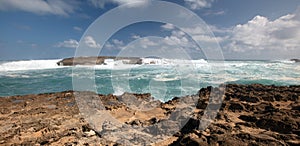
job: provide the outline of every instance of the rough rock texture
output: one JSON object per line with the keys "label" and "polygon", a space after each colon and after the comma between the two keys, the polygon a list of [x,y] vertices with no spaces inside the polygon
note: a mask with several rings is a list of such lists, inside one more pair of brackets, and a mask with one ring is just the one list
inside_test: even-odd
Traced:
{"label": "rough rock texture", "polygon": [[[258,84],[248,85],[239,85],[231,84],[217,88],[209,87],[201,89],[198,94],[174,99],[164,103],[154,100],[150,94],[134,94],[126,93],[122,96],[106,95],[99,95],[88,92],[78,92],[68,91],[57,93],[6,97],[0,98],[0,145],[32,145],[36,144],[45,145],[111,145],[115,144],[122,145],[143,145],[148,143],[158,145],[173,145],[177,146],[182,145],[300,145],[300,86],[292,86],[288,87],[280,86],[266,86]],[[102,127],[106,132],[100,132],[96,125],[91,124],[88,119],[83,117],[97,114],[101,110],[107,112],[119,121],[123,125],[117,126],[105,121]],[[191,118],[185,122],[181,129],[175,131],[179,124],[174,122],[185,118],[183,113],[188,113],[192,111]],[[133,135],[128,135],[132,127],[139,129],[144,128],[144,131],[138,133]],[[207,120],[214,112],[217,118],[212,117],[212,122],[207,127],[203,126]],[[157,132],[154,138],[146,134],[152,130]],[[84,95],[82,99],[75,99],[74,95]],[[100,99],[103,106],[102,108],[96,104]],[[167,138],[162,136],[168,133],[174,133]],[[118,137],[122,137],[121,141],[115,141]],[[187,107],[196,107],[191,110]],[[220,108],[219,113],[214,111]],[[162,132],[156,129],[164,129]],[[82,112],[86,110],[91,113]],[[167,123],[166,119],[171,119]],[[134,142],[129,139],[135,139]]]}
{"label": "rough rock texture", "polygon": [[79,57],[73,58],[75,57],[70,58],[66,58],[56,63],[59,64],[57,65],[64,66],[81,65],[100,65],[105,63],[105,59],[109,59],[120,60],[125,64],[142,64],[142,59],[137,57],[122,57],[104,56],[101,56],[97,57]]}
{"label": "rough rock texture", "polygon": [[[300,145],[300,112],[299,108],[300,102],[300,86],[281,87],[271,86],[265,86],[257,84],[253,85],[227,85],[225,94],[220,111],[213,123],[209,125],[209,127],[202,131],[196,130],[191,130],[190,133],[184,135],[180,135],[178,139],[170,145]],[[203,103],[207,102],[205,96],[210,91],[204,90],[200,91],[200,96],[199,103]],[[202,110],[205,107],[201,107]]]}

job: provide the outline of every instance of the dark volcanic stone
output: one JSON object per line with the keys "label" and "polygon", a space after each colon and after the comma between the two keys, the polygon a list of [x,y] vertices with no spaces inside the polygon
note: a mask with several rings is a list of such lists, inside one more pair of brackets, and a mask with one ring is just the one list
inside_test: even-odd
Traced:
{"label": "dark volcanic stone", "polygon": [[229,107],[227,108],[230,110],[234,112],[236,111],[240,111],[244,110],[244,106],[242,104],[238,103],[230,103]]}
{"label": "dark volcanic stone", "polygon": [[201,109],[205,109],[207,107],[208,103],[208,101],[202,99],[201,101],[199,98],[198,105],[197,103],[196,108]]}
{"label": "dark volcanic stone", "polygon": [[300,59],[291,59],[291,61],[300,62]]}
{"label": "dark volcanic stone", "polygon": [[264,129],[274,131],[281,133],[291,133],[293,129],[293,125],[292,125],[289,123],[285,122],[272,119],[269,119],[263,118],[258,120],[257,119],[256,125],[261,128]]}
{"label": "dark volcanic stone", "polygon": [[244,101],[254,103],[256,103],[260,100],[256,97],[242,96],[238,98],[242,101]]}
{"label": "dark volcanic stone", "polygon": [[185,125],[181,130],[180,132],[183,134],[185,134],[189,133],[189,132],[199,128],[200,121],[198,119],[194,119],[193,118],[189,119],[187,123]]}
{"label": "dark volcanic stone", "polygon": [[297,106],[294,106],[293,105],[292,110],[296,110],[300,111],[300,105],[295,105]]}
{"label": "dark volcanic stone", "polygon": [[240,119],[247,122],[256,122],[257,120],[258,119],[254,116],[240,115],[242,116],[237,117]]}
{"label": "dark volcanic stone", "polygon": [[262,96],[262,98],[261,96],[262,100],[266,101],[270,101],[273,102],[274,101],[274,97],[272,96]]}

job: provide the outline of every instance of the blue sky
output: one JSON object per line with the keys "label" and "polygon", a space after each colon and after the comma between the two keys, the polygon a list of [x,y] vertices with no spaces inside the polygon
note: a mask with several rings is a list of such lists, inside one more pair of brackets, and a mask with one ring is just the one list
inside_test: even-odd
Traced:
{"label": "blue sky", "polygon": [[[196,0],[169,0],[169,1],[180,5],[194,12],[209,25],[219,43],[225,58],[228,59],[278,59],[299,58],[300,54],[300,0]],[[39,59],[72,57],[85,31],[98,17],[112,9],[121,5],[137,1],[146,5],[148,0],[89,0],[85,1],[77,0],[0,0],[0,60]],[[83,39],[95,47],[104,46],[103,55],[115,55],[129,43],[137,39],[148,36],[158,36],[165,40],[172,40],[184,45],[186,39],[191,40],[178,29],[171,24],[166,24],[154,22],[142,22],[144,23],[133,24],[121,30],[117,33],[104,44],[99,44],[93,37]],[[197,28],[190,29],[186,27],[185,31],[194,30],[189,33],[194,33],[198,39],[205,39],[202,34],[197,33]],[[195,46],[187,44],[189,52],[193,53]],[[141,42],[148,44],[159,43],[143,39]],[[113,19],[109,22],[114,23],[118,21]],[[132,9],[139,6],[131,5]]]}

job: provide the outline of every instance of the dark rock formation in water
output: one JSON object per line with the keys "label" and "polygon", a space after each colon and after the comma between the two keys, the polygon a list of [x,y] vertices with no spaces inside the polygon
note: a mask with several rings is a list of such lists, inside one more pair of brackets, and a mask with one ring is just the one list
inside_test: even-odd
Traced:
{"label": "dark rock formation in water", "polygon": [[98,65],[105,64],[105,60],[107,59],[111,59],[115,61],[122,61],[123,64],[142,64],[142,59],[137,57],[122,57],[104,56],[101,56],[97,57],[80,57],[66,58],[56,63],[60,66],[65,66],[82,65]]}
{"label": "dark rock formation in water", "polygon": [[[175,98],[165,103],[153,99],[150,94],[136,94],[126,93],[120,96],[108,95],[98,95],[94,93],[68,91],[57,93],[6,97],[0,98],[0,145],[33,145],[37,144],[44,145],[101,145],[117,144],[113,141],[118,136],[125,136],[132,131],[132,126],[136,129],[140,128],[149,127],[143,131],[132,137],[124,137],[119,143],[129,145],[134,145],[143,144],[142,142],[147,142],[158,145],[172,145],[176,146],[185,145],[300,145],[300,86],[269,86],[257,84],[249,85],[242,85],[230,84],[225,87],[221,86],[217,88],[209,87],[201,89],[198,94],[179,98]],[[105,123],[102,128],[110,132],[102,133],[99,131],[84,118],[84,114],[79,114],[79,108],[84,102],[88,105],[95,109],[95,111],[86,108],[93,116],[98,111],[104,110],[108,112],[120,122],[125,125],[119,127],[112,126],[110,123]],[[177,121],[184,118],[173,113],[189,112],[189,108],[183,108],[183,105],[192,106],[188,104],[195,104],[193,112],[194,117],[189,119],[181,129],[177,130],[178,126],[175,122],[165,122],[168,117]],[[201,130],[201,126],[206,112],[210,111],[220,108],[215,119],[206,128]],[[174,133],[167,139],[160,138],[164,141],[145,135],[145,133],[157,130],[157,137],[169,133]],[[104,107],[103,108],[95,107],[96,100],[100,99]],[[83,101],[75,98],[75,95],[84,95]],[[130,138],[140,141],[140,143],[130,143]],[[159,132],[159,130],[167,126],[169,128]],[[212,100],[214,104],[207,104]],[[109,140],[104,138],[109,136]]]}
{"label": "dark rock formation in water", "polygon": [[291,59],[291,61],[300,62],[300,59]]}

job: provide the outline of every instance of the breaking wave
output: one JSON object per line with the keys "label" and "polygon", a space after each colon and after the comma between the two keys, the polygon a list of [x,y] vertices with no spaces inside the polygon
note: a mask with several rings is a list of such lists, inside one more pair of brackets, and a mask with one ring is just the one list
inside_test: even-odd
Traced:
{"label": "breaking wave", "polygon": [[0,63],[0,71],[12,71],[29,70],[34,70],[47,69],[51,69],[62,68],[62,66],[58,66],[57,63],[60,60],[58,59],[54,60],[30,60],[16,61],[6,62]]}

